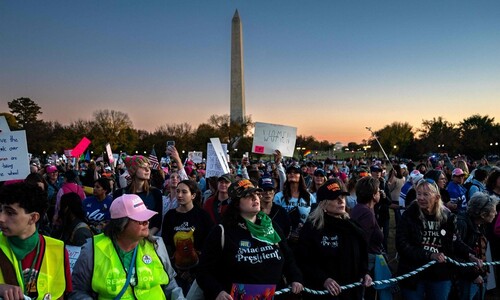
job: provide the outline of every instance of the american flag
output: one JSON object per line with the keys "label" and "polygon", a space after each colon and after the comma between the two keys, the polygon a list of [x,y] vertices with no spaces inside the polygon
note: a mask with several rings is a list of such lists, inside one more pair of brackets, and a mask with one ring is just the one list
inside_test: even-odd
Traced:
{"label": "american flag", "polygon": [[148,158],[150,162],[152,170],[153,169],[159,169],[160,165],[155,151],[153,147],[151,153]]}

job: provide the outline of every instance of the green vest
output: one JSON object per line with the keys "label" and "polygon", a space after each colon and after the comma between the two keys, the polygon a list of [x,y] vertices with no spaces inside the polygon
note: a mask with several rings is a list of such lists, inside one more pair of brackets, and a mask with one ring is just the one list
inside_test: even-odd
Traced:
{"label": "green vest", "polygon": [[[97,293],[99,299],[114,299],[120,292],[126,281],[127,275],[126,270],[130,266],[123,266],[121,261],[111,239],[103,234],[100,234],[93,237],[94,251],[94,264],[92,280],[92,290]],[[169,278],[157,253],[152,243],[145,240],[139,243],[135,263],[137,283],[132,289],[130,283],[121,299],[156,299],[154,300],[166,299],[161,285],[167,285],[169,282]]]}
{"label": "green vest", "polygon": [[[64,261],[65,253],[64,242],[49,237],[43,236],[45,243],[45,250],[39,252],[44,254],[36,280],[37,284],[38,299],[42,299],[46,294],[50,294],[53,299],[57,299],[63,296],[66,289],[65,265]],[[0,232],[0,249],[7,257],[13,266],[16,273],[17,280],[22,290],[24,291],[24,283],[20,269],[19,262],[10,248],[6,237]],[[0,269],[0,284],[5,282],[3,274]]]}

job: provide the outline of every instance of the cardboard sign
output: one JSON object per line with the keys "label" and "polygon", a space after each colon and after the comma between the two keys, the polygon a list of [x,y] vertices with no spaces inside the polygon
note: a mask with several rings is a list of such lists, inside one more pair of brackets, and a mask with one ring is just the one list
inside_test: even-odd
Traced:
{"label": "cardboard sign", "polygon": [[194,151],[190,151],[189,153],[188,151],[188,159],[194,162],[195,163],[201,163],[203,160],[203,152]]}
{"label": "cardboard sign", "polygon": [[107,143],[105,147],[107,156],[108,158],[108,162],[109,160],[110,165],[113,165],[114,161],[114,157],[112,152],[111,147],[109,143]]}
{"label": "cardboard sign", "polygon": [[11,131],[4,116],[0,116],[0,181],[23,179],[30,173],[29,162],[29,156],[27,148],[26,133],[24,130],[18,131]]}
{"label": "cardboard sign", "polygon": [[257,122],[255,124],[254,137],[252,147],[252,152],[259,154],[273,154],[275,150],[279,150],[283,156],[289,157],[293,157],[293,155],[295,148],[297,128],[288,126]]}
{"label": "cardboard sign", "polygon": [[88,138],[84,137],[83,137],[81,141],[75,146],[72,152],[72,156],[77,157],[84,153],[84,152],[90,144],[91,142]]}
{"label": "cardboard sign", "polygon": [[[224,174],[229,173],[228,169],[229,169],[227,165],[227,171],[223,168],[221,163],[215,150],[213,144],[209,143],[207,145],[206,173],[206,178],[214,176],[218,177]],[[219,144],[222,149],[222,152],[225,153],[227,152],[227,144]]]}
{"label": "cardboard sign", "polygon": [[77,260],[80,255],[81,251],[81,247],[76,246],[66,245],[65,247],[68,253],[69,258],[70,270],[72,274],[73,268]]}

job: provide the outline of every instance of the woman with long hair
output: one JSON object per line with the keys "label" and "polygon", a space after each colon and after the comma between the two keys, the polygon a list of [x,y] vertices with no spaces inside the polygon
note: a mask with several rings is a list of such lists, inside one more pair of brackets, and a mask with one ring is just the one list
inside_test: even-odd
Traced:
{"label": "woman with long hair", "polygon": [[231,200],[223,216],[222,225],[214,227],[208,237],[201,255],[197,280],[205,295],[205,299],[227,300],[240,298],[232,298],[240,289],[242,285],[253,284],[258,284],[267,288],[266,292],[270,298],[276,289],[283,287],[282,276],[284,275],[293,293],[299,293],[303,290],[301,274],[295,263],[292,253],[281,230],[260,208],[260,200],[262,189],[255,187],[249,179],[243,179],[230,184],[229,193]]}
{"label": "woman with long hair", "polygon": [[447,300],[451,287],[451,279],[453,272],[450,264],[445,261],[447,256],[480,263],[470,248],[461,241],[456,234],[456,216],[444,207],[439,191],[439,187],[433,179],[421,179],[416,186],[417,198],[407,209],[403,214],[396,231],[396,248],[400,257],[398,268],[399,275],[412,271],[433,260],[438,262],[412,277],[400,282],[404,299],[424,299]]}
{"label": "woman with long hair", "polygon": [[140,197],[148,209],[155,211],[157,214],[152,217],[149,223],[149,228],[152,235],[154,235],[161,229],[162,215],[162,195],[161,191],[154,187],[150,186],[149,182],[151,174],[151,167],[148,158],[140,155],[125,157],[125,163],[128,172],[131,178],[131,183],[125,188],[117,190],[113,193],[113,198],[115,199],[125,194],[135,194]]}
{"label": "woman with long hair", "polygon": [[346,202],[345,198],[348,194],[342,182],[336,178],[332,178],[320,187],[317,193],[318,206],[309,216],[301,232],[295,253],[305,279],[304,283],[309,288],[319,290],[327,290],[330,294],[322,296],[303,295],[303,299],[362,299],[363,287],[358,287],[342,291],[340,286],[362,281],[365,287],[371,286],[372,278],[368,273],[368,255],[367,244],[363,235],[363,231],[355,222],[351,221],[346,210]]}
{"label": "woman with long hair", "polygon": [[196,267],[199,261],[199,255],[202,249],[207,236],[213,226],[213,223],[208,213],[201,208],[201,193],[196,182],[191,180],[183,180],[176,185],[178,207],[170,210],[166,214],[163,220],[162,227],[162,238],[169,251],[174,257],[173,261],[175,269],[179,275],[178,279],[178,283],[182,288],[186,295],[190,286],[194,280],[196,275]]}
{"label": "woman with long hair", "polygon": [[281,206],[286,209],[290,217],[292,224],[292,231],[289,238],[289,242],[293,245],[297,242],[300,230],[309,215],[311,208],[315,207],[316,203],[315,197],[308,192],[307,188],[300,166],[294,164],[289,166],[286,170],[286,180],[282,191],[277,193],[274,198],[274,203]]}

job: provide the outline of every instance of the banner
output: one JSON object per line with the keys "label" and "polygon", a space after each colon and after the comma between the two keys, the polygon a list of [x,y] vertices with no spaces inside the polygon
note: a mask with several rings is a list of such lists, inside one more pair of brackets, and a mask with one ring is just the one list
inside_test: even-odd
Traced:
{"label": "banner", "polygon": [[0,181],[3,181],[19,179],[25,179],[30,172],[29,161],[29,156],[27,148],[26,133],[24,130],[18,131],[11,131],[4,116],[0,116]]}
{"label": "banner", "polygon": [[295,148],[297,128],[288,126],[256,122],[255,125],[254,135],[252,147],[252,152],[259,154],[273,154],[275,150],[279,150],[283,156],[289,157],[293,157],[293,155]]}
{"label": "banner", "polygon": [[[207,146],[206,172],[205,178],[216,176],[214,177],[218,177],[224,174],[229,173],[228,166],[227,168],[227,172],[222,166],[221,162],[220,162],[217,154],[212,143],[208,143]],[[222,149],[221,153],[222,152],[227,154],[227,144],[220,144],[220,141],[219,144]]]}
{"label": "banner", "polygon": [[72,152],[72,156],[77,157],[84,153],[84,152],[90,144],[91,142],[88,138],[84,137],[83,137],[81,141],[74,147]]}

